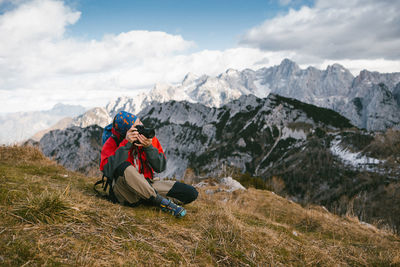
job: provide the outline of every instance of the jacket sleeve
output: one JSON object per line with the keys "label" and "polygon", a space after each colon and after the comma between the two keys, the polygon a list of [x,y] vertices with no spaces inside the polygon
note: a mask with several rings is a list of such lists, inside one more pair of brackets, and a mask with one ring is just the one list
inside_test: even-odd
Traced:
{"label": "jacket sleeve", "polygon": [[166,168],[166,158],[163,150],[161,146],[161,145],[156,137],[154,137],[152,143],[149,147],[145,148],[144,149],[149,164],[155,172],[159,173],[163,172]]}
{"label": "jacket sleeve", "polygon": [[112,178],[115,174],[117,169],[121,169],[121,167],[125,166],[125,168],[130,165],[126,160],[128,159],[129,151],[132,147],[132,143],[129,143],[125,138],[120,144],[118,148],[114,138],[109,138],[104,145],[101,152],[101,158],[100,169],[106,177]]}

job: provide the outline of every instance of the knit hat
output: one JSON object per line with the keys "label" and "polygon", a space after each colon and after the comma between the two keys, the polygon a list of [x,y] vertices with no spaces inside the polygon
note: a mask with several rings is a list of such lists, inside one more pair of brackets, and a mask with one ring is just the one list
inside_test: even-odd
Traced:
{"label": "knit hat", "polygon": [[128,112],[122,111],[121,111],[114,116],[113,127],[118,133],[120,133],[122,137],[125,137],[127,132],[132,126],[138,117]]}

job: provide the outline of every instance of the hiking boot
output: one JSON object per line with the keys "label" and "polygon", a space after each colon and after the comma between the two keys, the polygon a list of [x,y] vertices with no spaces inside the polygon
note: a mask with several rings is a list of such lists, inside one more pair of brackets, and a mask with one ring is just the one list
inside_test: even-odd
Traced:
{"label": "hiking boot", "polygon": [[164,212],[168,212],[178,218],[184,217],[186,214],[186,210],[182,207],[177,205],[170,200],[161,196],[157,194],[156,199],[155,197],[154,201]]}

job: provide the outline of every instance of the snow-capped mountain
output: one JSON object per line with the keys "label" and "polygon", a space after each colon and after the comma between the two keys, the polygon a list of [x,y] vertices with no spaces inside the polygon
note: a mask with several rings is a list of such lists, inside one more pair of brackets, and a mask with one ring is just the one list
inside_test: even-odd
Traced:
{"label": "snow-capped mountain", "polygon": [[393,127],[400,130],[400,102],[398,99],[400,89],[400,73],[385,74],[381,74],[377,72],[371,72],[364,70],[354,79],[347,98],[347,105],[343,105],[336,108],[337,111],[350,119],[355,125],[369,130],[382,131]]}
{"label": "snow-capped mountain", "polygon": [[[213,174],[219,163],[221,157],[243,171],[251,171],[260,170],[266,152],[272,149],[274,139],[278,137],[283,138],[305,139],[308,132],[301,129],[293,130],[293,125],[300,123],[312,128],[318,127],[335,130],[345,127],[353,127],[346,118],[331,110],[321,108],[276,95],[272,94],[263,100],[252,95],[245,95],[219,108],[211,108],[201,104],[184,101],[171,101],[163,103],[154,102],[141,111],[138,115],[147,127],[155,127],[158,138],[165,149],[169,167],[167,171],[161,174],[161,177],[173,176],[182,177],[186,169],[191,166],[196,166],[199,171]],[[40,140],[40,144],[46,156],[53,157],[60,159],[71,158],[79,161],[75,156],[70,158],[69,143],[80,144],[88,141],[80,139],[85,136],[79,132],[88,129],[74,126],[61,131],[53,131],[47,134]],[[197,164],[202,155],[211,161],[201,166]],[[93,158],[94,162],[98,164],[98,158]],[[75,164],[66,164],[70,168]],[[99,130],[95,128],[96,135]],[[95,146],[101,146],[97,142]],[[62,144],[67,144],[64,148]]]}
{"label": "snow-capped mountain", "polygon": [[51,110],[28,112],[23,112],[11,113],[0,115],[0,128],[5,130],[0,131],[0,144],[16,143],[25,140],[41,130],[47,129],[57,123],[61,119],[67,117],[74,117],[84,112],[85,108],[81,106],[73,105],[65,105],[58,103]]}
{"label": "snow-capped mountain", "polygon": [[[184,79],[180,85],[173,86],[164,84],[156,84],[150,92],[146,93],[142,93],[133,98],[121,97],[116,100],[109,103],[106,107],[106,109],[112,117],[120,110],[125,110],[136,114],[154,101],[162,103],[170,100],[181,101],[186,101],[194,103],[200,103],[210,107],[218,107],[240,97],[243,94],[247,94],[252,93],[244,85],[238,84],[233,80],[231,76],[237,74],[238,71],[228,70],[229,75],[221,75],[217,77],[213,77],[205,76],[197,77],[190,73],[186,75]],[[260,98],[268,95],[268,93],[266,94],[259,95]]]}
{"label": "snow-capped mountain", "polygon": [[[181,101],[185,100],[191,103],[200,103],[209,107],[220,107],[241,96],[251,94],[261,98],[267,97],[271,93],[294,98],[304,102],[322,107],[333,109],[349,119],[356,126],[370,130],[381,131],[391,128],[400,129],[400,73],[382,74],[365,70],[355,77],[346,69],[337,63],[323,70],[319,70],[313,67],[302,69],[295,63],[285,58],[280,65],[255,71],[248,69],[241,71],[230,69],[214,78],[206,75],[197,76],[189,72],[180,84],[175,85],[157,84],[147,93],[142,93],[133,98],[120,97],[109,103],[105,108],[96,108],[74,119],[72,125],[83,127],[96,124],[103,127],[112,121],[113,116],[120,110],[125,110],[136,114],[148,106],[154,101],[162,103],[170,100]],[[19,113],[0,116],[0,125],[11,130],[0,133],[0,143],[6,143],[24,140],[38,131],[47,129],[56,123],[58,119],[68,116],[74,116],[83,113],[83,108],[76,112],[69,113],[67,106],[58,105],[49,113]]]}
{"label": "snow-capped mountain", "polygon": [[[362,71],[356,78],[349,71],[339,64],[334,64],[323,70],[319,70],[313,67],[302,69],[294,62],[284,59],[280,65],[267,68],[263,68],[256,71],[248,69],[241,71],[230,69],[214,78],[206,75],[198,77],[190,73],[177,85],[156,84],[148,93],[142,93],[133,98],[121,97],[109,103],[106,108],[112,118],[119,110],[125,110],[136,114],[154,101],[162,103],[171,100],[181,101],[185,100],[192,103],[200,103],[209,107],[219,107],[243,95],[253,94],[259,98],[267,97],[270,92],[287,97],[295,98],[303,102],[332,109],[349,118],[356,126],[370,130],[383,130],[393,127],[399,127],[399,120],[385,118],[389,117],[393,118],[398,117],[400,89],[395,89],[400,87],[400,73],[382,74],[375,72]],[[396,101],[385,101],[375,93],[377,85],[383,83]]]}
{"label": "snow-capped mountain", "polygon": [[107,125],[112,122],[112,119],[108,112],[107,112],[105,108],[100,107],[96,107],[89,110],[77,117],[73,119],[73,120],[70,125],[73,126],[77,126],[83,128],[87,127],[91,125],[97,125],[104,128]]}
{"label": "snow-capped mountain", "polygon": [[276,140],[285,139],[305,140],[309,131],[293,126],[298,124],[307,125],[309,129],[322,128],[336,130],[346,127],[353,127],[348,120],[334,111],[303,103],[299,101],[282,97],[271,93],[267,98],[261,99],[253,95],[243,96],[219,108],[211,108],[203,105],[186,102],[180,102],[172,101],[161,104],[155,102],[141,111],[138,115],[145,125],[156,128],[157,136],[162,145],[166,147],[166,155],[168,159],[168,170],[160,175],[166,177],[175,176],[179,178],[183,176],[185,170],[189,167],[196,169],[198,174],[203,173],[210,175],[215,175],[219,173],[221,164],[228,164],[237,168],[244,172],[257,173],[262,172],[269,152],[273,150]]}
{"label": "snow-capped mountain", "polygon": [[399,84],[400,78],[400,73],[386,73],[382,74],[378,72],[371,72],[367,70],[363,70],[353,81],[351,88],[350,97],[364,97],[369,92],[362,89],[367,87],[371,87],[375,84],[379,84],[382,83],[386,85],[391,92]]}
{"label": "snow-capped mountain", "polygon": [[365,108],[361,109],[361,116],[360,117],[362,126],[367,129],[382,130],[393,127],[400,129],[400,107],[397,102],[393,94],[389,88],[383,83],[373,84],[371,88],[368,90],[369,96],[359,97],[355,99],[359,100],[363,107],[365,106]]}

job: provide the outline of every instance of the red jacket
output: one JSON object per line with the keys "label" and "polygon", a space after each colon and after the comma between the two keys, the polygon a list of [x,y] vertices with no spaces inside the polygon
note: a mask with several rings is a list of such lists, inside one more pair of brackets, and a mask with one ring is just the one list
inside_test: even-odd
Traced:
{"label": "red jacket", "polygon": [[[121,142],[118,146],[114,138],[109,138],[103,146],[101,153],[101,158],[100,169],[106,177],[115,178],[123,174],[124,169],[130,165],[134,166],[147,178],[152,179],[154,175],[154,171],[159,173],[166,169],[166,160],[164,152],[158,139],[155,136],[152,140],[152,145],[146,148],[136,146],[124,139]],[[120,139],[120,135],[113,128],[112,132],[116,139]]]}

